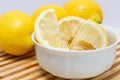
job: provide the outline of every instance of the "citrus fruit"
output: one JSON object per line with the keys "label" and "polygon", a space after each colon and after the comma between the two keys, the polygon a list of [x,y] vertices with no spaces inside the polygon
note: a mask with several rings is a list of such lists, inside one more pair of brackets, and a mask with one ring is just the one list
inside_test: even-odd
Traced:
{"label": "citrus fruit", "polygon": [[96,2],[94,1],[96,0],[69,0],[64,6],[65,10],[70,14],[68,15],[74,16],[78,16],[86,19],[90,19],[93,20],[98,23],[102,23],[103,17],[102,11],[98,3]]}
{"label": "citrus fruit", "polygon": [[50,9],[45,11],[40,14],[35,22],[35,37],[38,43],[39,42],[41,45],[53,48],[65,49],[70,50],[89,50],[101,48],[107,46],[108,42],[107,37],[107,35],[104,30],[102,26],[98,24],[93,21],[89,20],[86,20],[82,18],[73,16],[65,17],[59,20],[57,20],[57,18],[55,14],[54,9]]}
{"label": "citrus fruit", "polygon": [[51,4],[50,5],[46,5],[41,7],[34,12],[32,16],[34,17],[32,18],[36,19],[38,16],[40,14],[44,11],[48,9],[49,9],[53,8],[57,16],[57,19],[64,18],[62,17],[68,16],[68,14],[65,10],[65,9],[57,5]]}
{"label": "citrus fruit", "polygon": [[[92,49],[97,49],[105,47],[108,45],[108,38],[106,33],[101,25],[94,22],[95,21],[87,20],[83,27],[82,26],[76,34],[75,37],[71,43],[70,48],[70,49],[74,49],[75,47],[79,47],[80,46],[81,47],[82,45],[83,49],[89,49],[89,47]],[[86,46],[85,42],[88,43]]]}
{"label": "citrus fruit", "polygon": [[42,45],[48,47],[57,48],[61,49],[59,48],[68,49],[67,35],[66,37],[63,33],[59,32],[58,22],[59,23],[57,20],[57,18],[53,9],[48,9],[50,10],[46,10],[39,15],[35,22],[35,30],[34,28],[35,32],[35,37],[38,42]]}
{"label": "citrus fruit", "polygon": [[0,18],[1,18],[0,21],[0,45],[3,51],[5,51],[7,53],[14,55],[22,55],[28,52],[34,48],[32,46],[34,45],[31,39],[31,33],[33,32],[34,28],[34,24],[33,24],[34,22],[32,18],[33,17],[31,17],[25,13],[20,11],[11,11],[4,13]]}
{"label": "citrus fruit", "polygon": [[81,26],[85,23],[85,20],[81,18],[72,16],[68,16],[70,17],[67,17],[60,19],[58,26],[59,26],[60,31],[64,33],[66,35],[72,39],[73,37],[74,39],[74,37],[78,31],[78,30],[80,27]]}

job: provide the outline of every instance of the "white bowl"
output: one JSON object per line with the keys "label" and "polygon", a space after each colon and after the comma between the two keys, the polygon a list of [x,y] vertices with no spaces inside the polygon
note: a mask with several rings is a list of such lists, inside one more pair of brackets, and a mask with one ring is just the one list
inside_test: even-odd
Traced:
{"label": "white bowl", "polygon": [[44,47],[40,45],[36,42],[34,37],[34,33],[33,32],[32,39],[35,44],[36,55],[40,66],[41,67],[48,72],[56,76],[69,79],[79,79],[90,78],[98,75],[109,69],[112,65],[114,61],[115,57],[116,49],[116,47],[119,41],[120,37],[118,32],[112,28],[108,26],[104,25],[103,25],[109,37],[109,46],[107,47],[95,50],[83,51],[68,51],[56,49],[45,47]]}

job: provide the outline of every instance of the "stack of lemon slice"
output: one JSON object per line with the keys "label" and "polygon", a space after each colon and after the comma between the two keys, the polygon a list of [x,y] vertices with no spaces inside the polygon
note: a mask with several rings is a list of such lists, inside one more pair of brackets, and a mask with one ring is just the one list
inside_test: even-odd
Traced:
{"label": "stack of lemon slice", "polygon": [[38,43],[39,42],[41,45],[53,48],[65,49],[70,50],[89,50],[96,49],[104,47],[108,45],[108,40],[107,35],[104,30],[102,26],[90,20],[85,20],[82,18],[73,16],[65,17],[61,19],[58,21],[56,17],[56,15],[53,9],[50,9],[45,11],[40,14],[35,22],[35,37]]}

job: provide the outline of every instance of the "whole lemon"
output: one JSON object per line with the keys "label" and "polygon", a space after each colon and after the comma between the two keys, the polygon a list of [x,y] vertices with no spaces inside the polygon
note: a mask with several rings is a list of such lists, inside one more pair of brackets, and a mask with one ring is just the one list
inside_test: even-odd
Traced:
{"label": "whole lemon", "polygon": [[33,16],[34,19],[36,19],[40,13],[48,9],[49,9],[53,8],[57,16],[57,19],[60,19],[64,17],[68,16],[68,14],[65,9],[57,5],[51,4],[50,5],[46,5],[41,7],[34,12],[32,16]]}
{"label": "whole lemon", "polygon": [[67,2],[64,6],[65,10],[71,15],[74,16],[78,16],[86,19],[90,19],[93,20],[98,23],[101,23],[103,19],[103,16],[102,11],[100,7],[97,2],[94,1],[96,0],[71,0]]}
{"label": "whole lemon", "polygon": [[4,13],[0,18],[0,46],[4,52],[5,51],[7,53],[14,55],[22,55],[28,52],[33,49],[33,45],[34,45],[31,39],[31,35],[34,29],[34,22],[32,18],[33,17],[31,17],[25,13],[20,11],[11,11]]}

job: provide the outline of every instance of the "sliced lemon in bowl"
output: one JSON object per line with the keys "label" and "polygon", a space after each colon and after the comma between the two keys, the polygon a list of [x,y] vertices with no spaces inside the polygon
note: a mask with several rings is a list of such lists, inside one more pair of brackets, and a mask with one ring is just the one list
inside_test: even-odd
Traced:
{"label": "sliced lemon in bowl", "polygon": [[62,32],[67,36],[70,38],[71,38],[71,41],[73,39],[78,31],[78,29],[82,27],[85,23],[86,19],[85,21],[83,18],[72,16],[68,16],[70,17],[67,17],[60,19],[59,24],[58,24],[60,32]]}
{"label": "sliced lemon in bowl", "polygon": [[[74,47],[79,47],[83,46],[84,49],[97,49],[105,47],[108,45],[108,38],[106,33],[101,25],[96,23],[95,22],[91,20],[87,20],[83,27],[79,29],[79,30],[75,36],[75,37],[71,43],[70,48],[70,49],[74,49]],[[83,43],[84,41],[84,45]]]}
{"label": "sliced lemon in bowl", "polygon": [[[70,39],[68,41],[70,45],[68,46],[70,50],[71,45],[71,41],[72,43],[74,39],[80,28],[81,29],[83,27],[86,21],[87,20],[85,20],[82,18],[74,16],[71,16],[63,18],[59,21],[59,26],[60,32],[64,33],[64,35],[65,35]],[[83,50],[82,46],[77,46],[79,47],[75,46],[74,49],[75,50]],[[83,43],[83,42],[82,41],[82,43]],[[84,43],[85,43],[85,42],[84,41]],[[86,44],[87,46],[87,43]]]}
{"label": "sliced lemon in bowl", "polygon": [[35,30],[34,28],[35,32],[35,35],[37,42],[41,43],[43,46],[51,47],[55,48],[59,48],[68,49],[68,43],[67,38],[68,40],[67,36],[66,36],[61,32],[59,32],[59,30],[58,23],[59,23],[57,19],[56,15],[53,9],[48,9],[50,10],[47,10],[40,14],[35,22]]}
{"label": "sliced lemon in bowl", "polygon": [[59,20],[58,21],[55,13],[53,9],[49,9],[40,14],[35,22],[35,37],[37,42],[44,46],[50,47],[52,48],[56,48],[70,50],[89,50],[101,48],[107,46],[108,42],[107,38],[107,34],[106,33],[101,25],[96,23],[96,22],[90,20],[86,20],[82,18],[73,16],[65,17]]}

